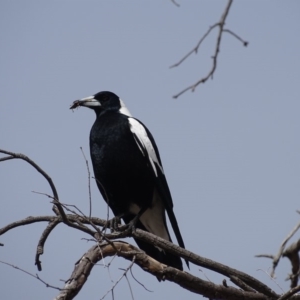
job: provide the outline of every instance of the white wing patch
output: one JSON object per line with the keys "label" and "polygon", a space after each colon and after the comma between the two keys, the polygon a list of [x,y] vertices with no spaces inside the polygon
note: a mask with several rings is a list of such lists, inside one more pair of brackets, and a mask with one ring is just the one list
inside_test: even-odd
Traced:
{"label": "white wing patch", "polygon": [[119,110],[120,113],[129,116],[127,117],[131,117],[132,116],[130,112],[127,107],[126,107],[124,102],[119,98],[120,103],[121,107]]}
{"label": "white wing patch", "polygon": [[157,166],[159,167],[162,173],[164,173],[163,170],[162,166],[160,164],[151,141],[148,136],[144,126],[135,119],[129,117],[128,119],[131,131],[134,135],[135,140],[137,144],[143,155],[145,155],[145,150],[148,155],[149,160],[156,176],[157,176]]}

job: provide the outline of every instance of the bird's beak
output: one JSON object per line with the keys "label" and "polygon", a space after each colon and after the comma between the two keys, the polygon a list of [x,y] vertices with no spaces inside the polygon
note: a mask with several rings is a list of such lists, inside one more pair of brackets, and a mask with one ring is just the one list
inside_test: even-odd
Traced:
{"label": "bird's beak", "polygon": [[101,106],[100,102],[95,99],[94,96],[88,96],[90,97],[83,98],[79,100],[75,100],[71,106],[70,109],[74,109],[80,106],[83,106],[92,108],[97,106]]}

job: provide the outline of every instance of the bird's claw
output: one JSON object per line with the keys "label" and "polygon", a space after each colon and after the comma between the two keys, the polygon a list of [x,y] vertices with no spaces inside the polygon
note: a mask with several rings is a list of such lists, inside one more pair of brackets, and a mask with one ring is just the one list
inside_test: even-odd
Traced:
{"label": "bird's claw", "polygon": [[111,231],[111,232],[120,231],[119,225],[120,227],[121,223],[121,217],[117,216],[113,217],[113,218],[109,220],[109,227]]}
{"label": "bird's claw", "polygon": [[127,224],[126,225],[126,231],[132,233],[136,231],[136,224],[139,219],[139,217],[141,216],[137,215]]}

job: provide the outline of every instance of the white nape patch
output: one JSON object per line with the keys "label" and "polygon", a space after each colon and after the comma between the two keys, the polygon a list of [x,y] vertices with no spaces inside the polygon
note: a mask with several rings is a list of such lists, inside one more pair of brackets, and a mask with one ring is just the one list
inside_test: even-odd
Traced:
{"label": "white nape patch", "polygon": [[94,96],[88,96],[90,97],[86,97],[79,100],[81,102],[81,106],[90,107],[101,106],[100,102],[95,99]]}
{"label": "white nape patch", "polygon": [[132,116],[130,112],[125,105],[125,103],[119,98],[120,103],[121,107],[119,110],[120,113],[129,116],[127,117],[131,117]]}
{"label": "white nape patch", "polygon": [[[160,164],[158,159],[154,148],[151,142],[143,125],[133,118],[128,118],[131,132],[134,134],[134,137],[139,148],[143,154],[144,156],[144,153],[143,148],[148,153],[149,159],[149,160],[154,171],[156,176],[157,176],[157,171],[156,166],[158,166],[163,174],[164,172],[162,167]],[[142,144],[143,150],[141,147]]]}
{"label": "white nape patch", "polygon": [[[153,196],[152,204],[150,208],[149,208],[144,212],[140,218],[141,223],[143,224],[148,231],[166,240],[170,241],[170,238],[164,223],[164,211],[165,209],[163,203],[156,190],[155,189]],[[139,206],[135,204],[131,204],[129,208],[129,212],[135,215],[140,211],[140,207]],[[159,250],[163,251],[161,248],[157,247]]]}

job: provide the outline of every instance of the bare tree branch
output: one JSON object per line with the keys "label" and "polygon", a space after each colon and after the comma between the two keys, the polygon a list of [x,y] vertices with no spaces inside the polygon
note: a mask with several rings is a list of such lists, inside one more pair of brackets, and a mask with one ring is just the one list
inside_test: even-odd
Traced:
{"label": "bare tree branch", "polygon": [[19,267],[6,262],[0,261],[0,263],[7,265],[18,270],[23,272],[28,275],[34,278],[35,278],[41,282],[47,287],[48,287],[59,290],[60,291],[62,290],[58,287],[56,287],[54,286],[49,284],[43,280],[38,276],[38,274],[33,275],[33,274]]}
{"label": "bare tree branch", "polygon": [[[62,218],[59,216],[39,216],[33,217],[31,216],[24,219],[17,221],[11,223],[2,228],[0,228],[0,236],[7,232],[8,231],[20,226],[22,226],[39,222],[52,222],[56,220],[60,221],[58,222],[63,222]],[[98,226],[106,226],[106,220],[101,219],[96,217],[92,217],[88,222],[85,218],[75,215],[71,214],[67,214],[67,219],[68,217],[69,222],[73,222],[85,224],[91,224],[90,221],[94,224]],[[82,230],[80,230],[84,232],[86,231]]]}
{"label": "bare tree branch", "polygon": [[[212,270],[230,278],[233,276],[238,277],[244,284],[249,286],[253,289],[271,297],[276,298],[277,296],[270,288],[254,278],[244,273],[208,259],[195,254],[172,243],[150,233],[136,228],[136,232],[132,232],[132,236],[136,238],[152,244],[161,248],[168,252],[178,255],[199,266]],[[61,217],[40,217],[32,218],[32,217],[17,222],[13,222],[13,226],[9,225],[2,229],[0,229],[0,235],[9,230],[10,229],[27,224],[33,223],[36,218],[36,222],[44,221],[53,222],[57,219],[57,222],[62,222]],[[115,245],[111,241],[107,242],[107,239],[114,240],[116,239],[131,236],[130,232],[114,232],[116,233],[104,235],[106,242],[111,245]],[[74,222],[78,220],[84,224],[88,224],[89,219],[87,218],[71,215],[66,215],[70,222]],[[106,221],[96,218],[91,218],[94,224],[100,226],[106,226]],[[82,227],[79,230],[86,232]]]}
{"label": "bare tree branch", "polygon": [[[225,287],[222,285],[217,285],[207,281],[205,281],[190,274],[171,267],[166,266],[158,262],[144,253],[143,251],[127,243],[118,241],[114,242],[115,248],[105,242],[100,245],[101,249],[101,254],[99,250],[99,246],[95,245],[86,253],[82,257],[75,266],[74,270],[70,278],[66,283],[64,288],[54,300],[63,300],[73,299],[81,289],[85,283],[94,265],[103,257],[115,255],[115,254],[131,261],[135,256],[135,263],[141,267],[145,271],[155,276],[161,280],[167,280],[173,282],[190,291],[212,299],[229,299],[233,300],[238,299],[250,299],[265,300],[269,299],[268,296],[259,293],[247,292],[231,287]],[[114,251],[117,247],[118,252]]]}
{"label": "bare tree branch", "polygon": [[228,29],[223,29],[223,32],[226,32],[232,35],[241,42],[242,42],[245,47],[247,47],[249,43],[249,42],[242,39],[242,38],[232,31]]}
{"label": "bare tree branch", "polygon": [[[8,159],[6,156],[5,160],[10,159],[21,159],[27,162],[31,165],[46,179],[49,184],[53,194],[53,198],[56,199],[56,206],[63,219],[67,220],[65,216],[65,214],[62,208],[59,204],[59,199],[57,191],[55,186],[52,180],[48,174],[42,169],[33,161],[28,157],[23,154],[17,153],[12,152],[1,149],[0,148],[0,153],[6,154],[11,156]],[[59,213],[55,210],[56,213],[58,214]],[[0,161],[1,163],[1,159]]]}
{"label": "bare tree branch", "polygon": [[196,265],[206,268],[221,274],[228,277],[235,276],[255,290],[260,292],[270,297],[275,298],[279,296],[267,286],[261,282],[254,278],[242,272],[211,260],[200,256],[167,241],[159,237],[147,232],[143,231],[137,228],[136,231],[132,233],[132,236],[136,238],[152,244],[161,248],[173,254],[179,255],[181,257],[188,260]]}
{"label": "bare tree branch", "polygon": [[293,295],[298,292],[300,291],[300,286],[297,286],[291,289],[286,293],[281,296],[278,300],[281,300],[294,299],[294,296],[292,299],[292,295]]}
{"label": "bare tree branch", "polygon": [[[108,293],[113,292],[115,288],[121,280],[125,277],[126,277],[127,272],[131,269],[134,263],[136,258],[135,257],[134,255],[132,261],[130,264],[124,271],[124,272],[120,277],[114,284],[100,300],[103,300],[106,296]],[[131,288],[130,289],[132,297],[133,299],[133,296]]]}
{"label": "bare tree branch", "polygon": [[207,31],[192,50],[186,54],[183,58],[169,68],[177,67],[178,66],[194,53],[197,54],[200,47],[202,43],[211,32],[214,28],[218,27],[219,29],[218,35],[217,37],[214,55],[212,57],[213,62],[211,69],[206,76],[203,77],[199,80],[193,84],[184,89],[180,92],[173,96],[173,98],[177,98],[190,89],[193,93],[195,91],[196,87],[202,83],[204,83],[210,78],[212,79],[215,71],[217,67],[217,61],[220,50],[222,35],[225,32],[230,34],[242,42],[244,46],[248,46],[248,42],[244,40],[235,33],[228,29],[224,29],[225,23],[227,17],[232,4],[233,0],[229,0],[222,15],[219,21],[213,25],[209,27]]}
{"label": "bare tree branch", "polygon": [[[48,225],[41,236],[37,247],[36,262],[39,270],[41,270],[41,263],[39,259],[40,255],[43,254],[43,248],[48,236],[59,223],[64,223],[69,226],[91,235],[98,243],[87,252],[76,265],[71,278],[66,282],[66,286],[55,299],[73,299],[81,289],[88,277],[94,265],[100,260],[108,256],[120,256],[131,261],[131,265],[126,269],[118,282],[123,278],[127,276],[128,271],[133,263],[138,265],[147,272],[155,276],[160,280],[166,280],[171,281],[190,291],[203,295],[205,297],[223,299],[279,299],[280,296],[263,283],[252,277],[242,272],[200,256],[159,237],[147,232],[137,229],[132,232],[127,230],[126,226],[119,225],[112,233],[106,233],[100,230],[98,226],[106,228],[109,221],[97,218],[85,216],[80,209],[73,205],[69,205],[59,202],[59,206],[63,211],[65,215],[31,217],[9,224],[0,230],[0,235],[5,233],[14,228],[38,222],[48,222]],[[114,240],[130,236],[151,244],[160,248],[167,252],[177,255],[197,265],[214,271],[227,277],[242,290],[227,285],[225,278],[224,285],[217,285],[209,281],[202,280],[197,277],[185,272],[164,265],[147,256],[143,251],[129,244],[119,241]],[[300,240],[285,250],[282,254],[290,259],[293,265],[298,268],[294,270],[293,276],[298,278],[299,266],[299,258],[298,253],[300,246]],[[42,169],[22,154],[11,154],[11,152],[0,150],[0,152],[10,155],[14,158],[21,158],[27,161],[37,169]],[[293,289],[281,297],[286,297],[282,299],[300,299],[300,296],[293,295],[298,291]],[[54,200],[58,201],[55,197],[44,193],[40,193]],[[287,238],[290,238],[299,226],[297,226]],[[77,211],[73,211],[68,207],[75,207]],[[65,214],[64,209],[72,213],[73,214]],[[285,239],[283,249],[288,239]],[[114,289],[114,285],[110,291],[113,293]],[[39,277],[31,274],[35,278],[39,279]]]}
{"label": "bare tree branch", "polygon": [[300,260],[299,258],[300,244],[300,240],[299,240],[291,245],[285,250],[285,248],[288,242],[299,229],[300,227],[300,223],[298,223],[287,236],[280,245],[278,253],[276,255],[264,254],[257,255],[254,257],[261,257],[270,258],[273,260],[272,264],[271,277],[275,277],[275,270],[279,262],[281,257],[285,257],[289,258],[290,261],[292,266],[292,275],[288,276],[291,281],[291,288],[292,288],[296,287],[298,283],[299,267]]}
{"label": "bare tree branch", "polygon": [[180,6],[175,0],[171,0],[171,1],[175,6],[180,7]]}
{"label": "bare tree branch", "polygon": [[89,199],[89,217],[91,217],[92,211],[92,205],[91,188],[90,184],[91,178],[90,171],[88,161],[86,158],[85,154],[82,147],[80,147],[82,153],[85,160],[86,165],[87,169],[88,177],[88,183]]}
{"label": "bare tree branch", "polygon": [[6,157],[0,158],[0,162],[6,161],[7,160],[14,159],[14,157],[10,156]]}
{"label": "bare tree branch", "polygon": [[38,271],[42,271],[41,262],[39,259],[41,254],[42,255],[44,252],[44,245],[46,240],[52,231],[60,222],[61,221],[57,218],[48,224],[48,225],[42,234],[38,243],[35,259],[35,265],[37,265]]}
{"label": "bare tree branch", "polygon": [[299,256],[300,246],[300,240],[298,240],[298,241],[292,244],[284,251],[282,255],[283,257],[287,257],[290,261],[292,266],[292,274],[288,276],[290,277],[288,279],[292,280],[291,281],[291,288],[295,288],[297,286],[298,282],[299,275],[300,271],[300,260]]}
{"label": "bare tree branch", "polygon": [[199,41],[197,45],[181,59],[176,63],[169,67],[172,68],[177,67],[182,63],[191,55],[194,53],[197,54],[200,46],[202,43],[210,33],[215,27],[219,26],[219,23],[213,24],[215,25],[210,26],[208,30]]}

